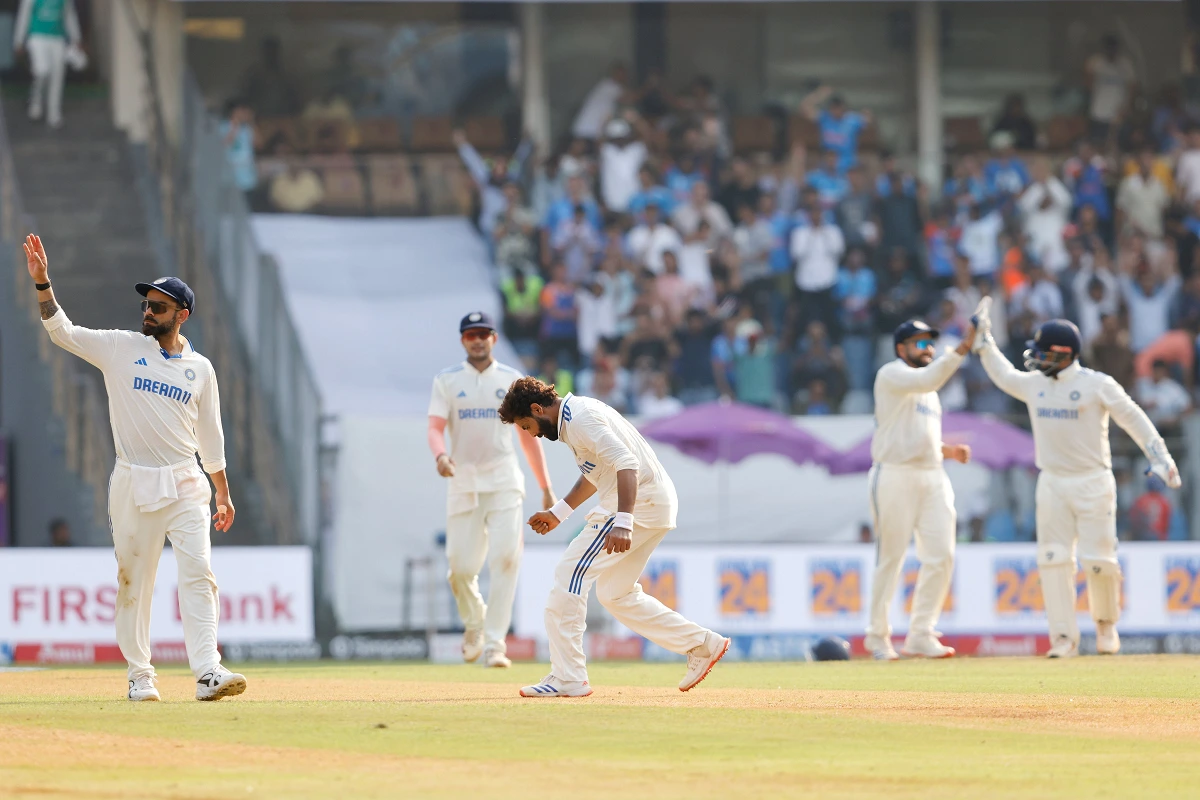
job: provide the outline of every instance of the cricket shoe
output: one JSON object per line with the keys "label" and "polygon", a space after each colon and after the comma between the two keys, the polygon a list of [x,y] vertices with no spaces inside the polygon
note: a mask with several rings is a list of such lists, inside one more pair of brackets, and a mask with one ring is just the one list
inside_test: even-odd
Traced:
{"label": "cricket shoe", "polygon": [[242,694],[247,688],[246,676],[231,672],[219,664],[217,667],[204,674],[197,682],[196,699],[202,701],[214,701],[223,698]]}
{"label": "cricket shoe", "polygon": [[593,690],[587,681],[563,681],[550,674],[545,677],[540,683],[523,687],[520,691],[520,696],[528,698],[543,698],[586,697],[592,694]]}
{"label": "cricket shoe", "polygon": [[891,661],[898,660],[900,656],[896,651],[893,646],[890,638],[871,635],[867,635],[864,640],[864,647],[871,655],[875,660],[886,661]]}
{"label": "cricket shoe", "polygon": [[1078,644],[1068,636],[1064,635],[1060,635],[1055,639],[1046,655],[1049,658],[1070,658],[1078,655]]}
{"label": "cricket shoe", "polygon": [[956,652],[954,648],[944,645],[931,635],[907,638],[901,652],[905,656],[911,658],[924,658],[937,659],[954,657]]}
{"label": "cricket shoe", "polygon": [[1120,649],[1120,639],[1113,622],[1096,622],[1096,650],[1098,654],[1105,655],[1114,655],[1118,653]]}
{"label": "cricket shoe", "polygon": [[484,667],[489,668],[507,668],[511,667],[511,660],[507,658],[506,654],[494,649],[487,649],[484,653]]}
{"label": "cricket shoe", "polygon": [[465,662],[472,663],[478,660],[483,652],[484,644],[484,633],[482,629],[468,629],[464,631],[462,646],[462,655]]}
{"label": "cricket shoe", "polygon": [[161,697],[156,687],[154,678],[150,676],[140,676],[128,681],[128,689],[127,698],[131,701],[159,701]]}
{"label": "cricket shoe", "polygon": [[678,688],[682,692],[686,692],[704,680],[715,665],[727,653],[731,640],[710,631],[707,635],[705,644],[692,649],[687,655],[687,671]]}

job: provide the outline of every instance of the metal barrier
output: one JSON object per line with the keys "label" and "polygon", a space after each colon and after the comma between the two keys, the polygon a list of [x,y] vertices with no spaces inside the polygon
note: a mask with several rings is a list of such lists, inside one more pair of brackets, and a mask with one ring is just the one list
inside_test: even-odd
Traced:
{"label": "metal barrier", "polygon": [[79,478],[88,489],[93,530],[107,532],[107,486],[115,455],[105,398],[97,378],[83,362],[53,344],[41,329],[39,308],[27,271],[21,245],[26,235],[37,230],[36,222],[25,210],[17,177],[3,109],[0,105],[0,241],[14,252],[13,293],[19,324],[27,325],[31,340],[36,342],[37,359],[49,377],[50,401],[54,423],[61,423],[61,430],[50,430],[50,436],[60,441],[65,469]]}
{"label": "metal barrier", "polygon": [[318,530],[320,396],[289,313],[276,263],[257,247],[246,200],[235,185],[214,119],[208,114],[192,75],[185,75],[178,142],[172,141],[163,116],[149,25],[142,25],[127,4],[140,33],[146,96],[143,117],[147,132],[147,157],[156,182],[163,234],[173,250],[179,275],[195,289],[199,301],[189,332],[199,350],[212,361],[220,380],[228,469],[252,512],[251,518],[260,528],[250,539],[263,544],[316,543]]}

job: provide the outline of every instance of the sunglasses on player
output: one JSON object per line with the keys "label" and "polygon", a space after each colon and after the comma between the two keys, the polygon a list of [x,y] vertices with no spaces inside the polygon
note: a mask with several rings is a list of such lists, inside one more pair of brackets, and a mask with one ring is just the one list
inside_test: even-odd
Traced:
{"label": "sunglasses on player", "polygon": [[921,338],[912,342],[913,346],[922,350],[934,347],[934,340],[930,338]]}
{"label": "sunglasses on player", "polygon": [[494,333],[491,329],[478,328],[470,329],[462,333],[462,338],[469,341],[480,340],[484,340],[490,338]]}
{"label": "sunglasses on player", "polygon": [[179,307],[164,302],[158,301],[143,300],[140,304],[141,311],[144,313],[149,309],[155,316],[163,314],[170,310],[180,310]]}

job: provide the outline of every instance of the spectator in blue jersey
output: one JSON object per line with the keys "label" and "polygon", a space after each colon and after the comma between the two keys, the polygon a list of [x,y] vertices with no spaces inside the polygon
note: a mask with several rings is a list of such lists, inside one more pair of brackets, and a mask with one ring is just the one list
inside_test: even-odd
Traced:
{"label": "spectator in blue jersey", "polygon": [[876,292],[876,279],[873,271],[867,267],[867,255],[862,247],[852,247],[847,252],[844,265],[839,272],[834,294],[838,302],[842,336],[842,347],[846,363],[847,380],[851,390],[867,390],[871,388],[874,372],[874,314],[873,305]]}
{"label": "spectator in blue jersey", "polygon": [[675,205],[679,205],[687,202],[691,196],[692,188],[696,183],[701,183],[706,181],[704,174],[699,170],[694,154],[684,150],[667,170],[665,176],[665,185],[671,194]]}
{"label": "spectator in blue jersey", "polygon": [[[844,98],[827,85],[822,85],[805,97],[801,104],[801,110],[810,119],[817,123],[820,130],[822,148],[834,151],[837,156],[839,172],[843,172],[857,163],[857,150],[860,133],[870,122],[870,113],[865,111],[857,112],[849,110]],[[820,105],[827,101],[827,107],[821,110]]]}
{"label": "spectator in blue jersey", "polygon": [[988,197],[987,181],[982,167],[978,159],[972,155],[966,155],[955,165],[953,176],[945,182],[942,198],[953,201],[955,208],[955,216],[966,217],[972,205],[985,203]]}
{"label": "spectator in blue jersey", "polygon": [[823,210],[832,210],[848,192],[849,185],[839,166],[839,154],[833,150],[824,150],[821,155],[818,168],[809,173],[806,183],[817,191]]}
{"label": "spectator in blue jersey", "polygon": [[567,268],[560,262],[556,262],[551,269],[551,281],[543,287],[540,300],[541,314],[541,329],[539,333],[539,346],[542,358],[555,357],[567,364],[574,365],[578,356],[578,331],[577,327],[578,311],[575,287],[567,281]]}
{"label": "spectator in blue jersey", "polygon": [[992,135],[990,142],[993,152],[993,158],[986,164],[985,171],[989,194],[997,198],[1003,203],[1020,194],[1030,182],[1029,174],[1023,162],[1016,154],[1014,145],[1016,141],[1010,132],[1002,131]]}
{"label": "spectator in blue jersey", "polygon": [[891,177],[893,173],[901,176],[901,190],[904,195],[916,196],[917,182],[913,176],[902,171],[895,155],[889,151],[884,151],[881,155],[880,168],[875,181],[875,192],[881,198],[889,196],[892,192],[892,182]]}
{"label": "spectator in blue jersey", "polygon": [[552,241],[553,234],[564,223],[574,219],[577,206],[582,206],[585,218],[599,235],[603,229],[603,219],[598,205],[588,191],[587,184],[582,176],[576,175],[567,179],[567,196],[560,198],[552,203],[542,223],[542,235],[541,250],[544,266],[548,266],[553,252]]}
{"label": "spectator in blue jersey", "polygon": [[638,172],[640,188],[630,200],[628,210],[638,222],[644,221],[644,212],[648,205],[655,205],[658,209],[662,218],[669,218],[677,204],[673,195],[667,187],[659,183],[658,176],[654,168],[649,165],[643,165]]}
{"label": "spectator in blue jersey", "polygon": [[944,205],[939,205],[934,217],[925,227],[924,233],[928,263],[928,272],[937,287],[941,289],[949,287],[955,274],[955,259],[957,244],[957,233],[950,216],[948,208]]}
{"label": "spectator in blue jersey", "polygon": [[241,100],[230,100],[226,108],[226,119],[221,122],[219,129],[225,151],[226,159],[232,169],[235,186],[248,196],[257,187],[258,178],[255,160],[254,145],[255,133],[253,111]]}
{"label": "spectator in blue jersey", "polygon": [[794,216],[779,208],[773,195],[765,194],[760,197],[758,212],[760,217],[768,221],[772,235],[772,245],[769,258],[772,273],[777,275],[791,273],[790,237],[795,222]]}
{"label": "spectator in blue jersey", "polygon": [[1111,223],[1112,211],[1107,182],[1107,163],[1104,157],[1098,153],[1090,140],[1084,138],[1078,145],[1076,155],[1068,160],[1063,166],[1064,183],[1073,195],[1076,217],[1084,206],[1089,205],[1093,208],[1102,226],[1107,226]]}

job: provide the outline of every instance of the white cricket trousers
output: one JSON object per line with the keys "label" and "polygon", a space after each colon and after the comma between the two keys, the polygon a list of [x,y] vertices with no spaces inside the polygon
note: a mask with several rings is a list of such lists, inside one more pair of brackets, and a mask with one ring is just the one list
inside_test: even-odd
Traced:
{"label": "white cricket trousers", "polygon": [[27,37],[26,46],[28,51],[32,76],[29,112],[31,116],[39,117],[45,108],[48,123],[55,125],[62,121],[62,95],[66,69],[65,58],[67,45],[65,39],[61,37],[34,34]]}
{"label": "white cricket trousers", "polygon": [[210,490],[207,479],[197,464],[186,464],[176,468],[175,475],[179,499],[156,511],[142,512],[135,504],[129,466],[119,461],[110,479],[109,512],[118,570],[118,590],[116,602],[115,623],[118,644],[128,664],[129,679],[155,674],[151,662],[150,639],[151,609],[157,570],[166,538],[170,538],[178,570],[178,600],[189,664],[196,677],[200,677],[221,663],[217,648],[217,629],[219,606],[217,585],[210,567]]}
{"label": "white cricket trousers", "polygon": [[1117,557],[1116,508],[1116,487],[1114,475],[1109,469],[1078,475],[1061,475],[1043,471],[1039,474],[1036,489],[1036,530],[1039,573],[1052,643],[1058,636],[1068,636],[1078,644],[1080,635],[1075,608],[1076,547],[1087,581],[1089,608],[1095,621],[1117,623],[1120,613],[1121,571]]}
{"label": "white cricket trousers", "polygon": [[[461,620],[467,629],[483,629],[486,649],[504,654],[506,650],[506,637],[510,626],[518,576],[523,550],[522,513],[523,494],[519,489],[495,492],[451,494],[448,499],[446,543],[449,566],[448,578]],[[490,585],[486,604],[479,590],[477,579],[486,558],[489,567]]]}
{"label": "white cricket trousers", "polygon": [[595,582],[600,603],[624,626],[669,651],[682,654],[704,644],[710,631],[688,620],[642,590],[638,580],[650,557],[671,528],[645,528],[634,524],[631,548],[626,552],[609,554],[604,551],[605,538],[615,516],[591,514],[588,518],[588,526],[570,543],[555,570],[555,583],[547,603],[545,618],[551,661],[551,673],[562,681],[584,681],[588,679],[583,645],[587,600],[591,586]]}
{"label": "white cricket trousers", "polygon": [[952,577],[956,535],[956,516],[953,490],[947,475],[942,467],[922,468],[888,464],[875,464],[869,472],[870,504],[876,542],[876,567],[873,580],[868,635],[890,638],[892,630],[888,613],[907,549],[915,534],[917,556],[921,564],[914,592],[908,636],[933,635]]}

